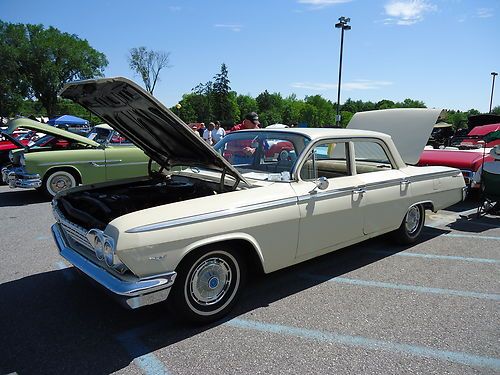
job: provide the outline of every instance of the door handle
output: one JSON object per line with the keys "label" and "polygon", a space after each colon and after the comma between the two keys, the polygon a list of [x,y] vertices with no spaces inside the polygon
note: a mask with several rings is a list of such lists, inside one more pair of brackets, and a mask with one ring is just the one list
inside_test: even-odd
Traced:
{"label": "door handle", "polygon": [[366,190],[363,188],[357,188],[353,190],[352,191],[353,194],[358,194],[362,195],[362,194],[366,193]]}
{"label": "door handle", "polygon": [[93,161],[92,161],[88,163],[90,164],[90,165],[94,167],[99,167],[103,166]]}
{"label": "door handle", "polygon": [[411,181],[407,179],[403,179],[400,181],[400,185],[405,186],[409,185],[411,182]]}

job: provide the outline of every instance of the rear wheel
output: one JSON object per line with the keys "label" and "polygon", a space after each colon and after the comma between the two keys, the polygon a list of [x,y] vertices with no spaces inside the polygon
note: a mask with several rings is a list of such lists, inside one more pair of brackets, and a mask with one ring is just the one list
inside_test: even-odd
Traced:
{"label": "rear wheel", "polygon": [[414,205],[409,208],[400,226],[397,230],[393,232],[393,237],[395,241],[401,244],[409,244],[413,243],[417,240],[420,235],[425,222],[425,211],[423,205]]}
{"label": "rear wheel", "polygon": [[43,179],[41,188],[44,193],[50,197],[54,197],[59,192],[77,186],[77,180],[74,174],[68,171],[62,170],[56,170],[58,171],[49,172]]}
{"label": "rear wheel", "polygon": [[229,247],[221,245],[216,245],[197,252],[183,261],[178,269],[178,276],[172,291],[171,301],[176,314],[183,319],[196,323],[208,323],[220,319],[230,311],[236,302],[244,285],[246,273],[246,265],[241,255]]}

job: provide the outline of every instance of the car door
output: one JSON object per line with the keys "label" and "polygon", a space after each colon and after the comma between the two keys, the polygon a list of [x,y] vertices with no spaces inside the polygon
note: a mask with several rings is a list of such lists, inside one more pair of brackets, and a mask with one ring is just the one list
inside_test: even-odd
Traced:
{"label": "car door", "polygon": [[360,182],[360,191],[363,197],[361,207],[364,219],[363,228],[364,234],[371,234],[399,226],[407,210],[411,196],[410,183],[405,174],[396,168],[394,160],[388,148],[382,140],[373,138],[352,139],[352,144],[354,164],[354,172]]}
{"label": "car door", "polygon": [[[333,250],[363,237],[363,214],[361,208],[364,198],[360,191],[361,182],[357,176],[352,173],[350,156],[351,152],[348,140],[328,140],[319,142],[313,145],[306,159],[298,167],[297,172],[298,182],[294,185],[298,199],[298,203],[300,210],[300,222],[297,258],[306,258]],[[328,186],[323,190],[318,189],[315,182],[321,177],[327,178]]]}
{"label": "car door", "polygon": [[143,176],[148,174],[147,166],[149,160],[142,150],[136,147],[129,141],[118,133],[114,132],[105,150],[106,158],[106,180],[112,180]]}

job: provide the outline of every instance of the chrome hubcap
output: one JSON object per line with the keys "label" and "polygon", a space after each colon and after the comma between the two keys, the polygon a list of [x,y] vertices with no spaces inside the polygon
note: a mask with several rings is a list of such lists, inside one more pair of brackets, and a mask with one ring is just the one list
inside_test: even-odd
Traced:
{"label": "chrome hubcap", "polygon": [[51,180],[50,184],[52,191],[57,192],[64,190],[70,187],[71,187],[72,183],[71,179],[69,177],[60,175],[61,176],[57,176]]}
{"label": "chrome hubcap", "polygon": [[205,260],[197,266],[192,275],[189,286],[191,296],[198,304],[205,305],[210,305],[215,304],[223,298],[230,287],[233,276],[229,264],[223,259],[216,257]]}
{"label": "chrome hubcap", "polygon": [[418,206],[414,206],[409,209],[409,210],[406,216],[406,220],[405,224],[407,232],[407,233],[412,234],[418,229],[420,223],[421,217],[421,215],[420,210]]}

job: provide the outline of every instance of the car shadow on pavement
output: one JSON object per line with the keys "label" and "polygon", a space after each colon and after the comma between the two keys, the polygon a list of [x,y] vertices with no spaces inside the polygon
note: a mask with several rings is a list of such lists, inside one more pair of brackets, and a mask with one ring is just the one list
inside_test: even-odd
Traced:
{"label": "car shadow on pavement", "polygon": [[458,219],[454,222],[448,225],[449,228],[455,230],[463,232],[474,233],[481,233],[493,229],[500,228],[500,216],[492,215],[485,215],[478,217],[475,213],[469,217],[462,217]]}
{"label": "car shadow on pavement", "polygon": [[40,203],[45,202],[49,202],[51,199],[47,197],[43,194],[35,190],[14,190],[12,191],[4,191],[0,192],[0,207],[22,206],[32,204]]}
{"label": "car shadow on pavement", "polygon": [[[43,373],[71,373],[108,374],[127,367],[136,358],[195,336],[213,327],[223,324],[233,318],[267,306],[282,299],[326,282],[330,279],[350,272],[409,248],[387,243],[386,237],[367,241],[267,275],[250,275],[247,287],[234,311],[226,318],[210,325],[194,327],[181,322],[161,305],[148,306],[134,311],[125,310],[101,290],[93,286],[72,268],[42,273],[0,284],[0,293],[2,300],[0,307],[0,373],[16,372],[20,374]],[[425,242],[445,232],[437,229],[426,231],[421,242]],[[302,275],[312,275],[320,277],[302,277]],[[128,345],[127,340],[137,342]],[[376,249],[392,250],[381,252]]]}

